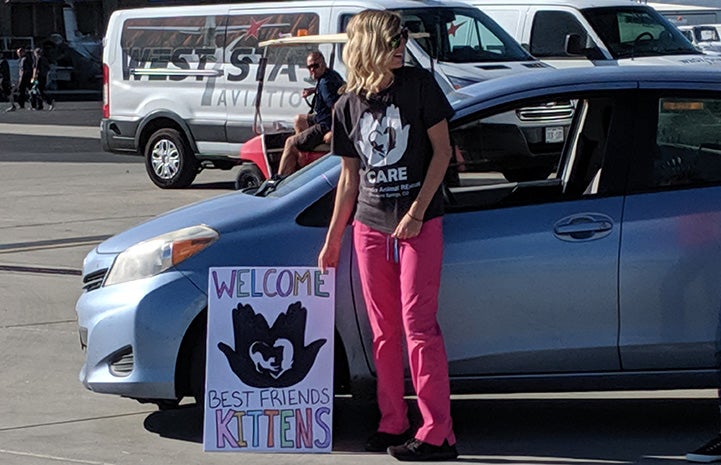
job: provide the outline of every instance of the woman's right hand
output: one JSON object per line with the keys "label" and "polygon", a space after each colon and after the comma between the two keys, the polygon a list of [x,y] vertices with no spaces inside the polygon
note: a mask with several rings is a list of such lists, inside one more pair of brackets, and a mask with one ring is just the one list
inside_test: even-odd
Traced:
{"label": "woman's right hand", "polygon": [[318,266],[323,273],[329,268],[336,268],[339,260],[340,250],[340,244],[331,244],[326,242],[320,252],[318,258]]}

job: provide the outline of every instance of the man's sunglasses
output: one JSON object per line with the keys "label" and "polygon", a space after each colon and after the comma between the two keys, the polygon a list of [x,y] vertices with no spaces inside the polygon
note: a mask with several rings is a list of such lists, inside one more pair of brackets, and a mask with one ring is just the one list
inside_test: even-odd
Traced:
{"label": "man's sunglasses", "polygon": [[401,40],[407,40],[409,36],[409,31],[407,28],[403,28],[399,33],[395,35],[389,40],[388,44],[390,49],[393,50],[397,49],[401,44]]}
{"label": "man's sunglasses", "polygon": [[319,63],[312,63],[308,65],[307,64],[307,69],[312,71],[317,69],[321,66],[320,65]]}

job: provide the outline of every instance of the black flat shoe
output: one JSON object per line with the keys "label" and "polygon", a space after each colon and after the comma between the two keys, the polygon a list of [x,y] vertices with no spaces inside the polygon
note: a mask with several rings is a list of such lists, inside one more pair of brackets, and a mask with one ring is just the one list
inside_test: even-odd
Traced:
{"label": "black flat shoe", "polygon": [[407,441],[412,437],[410,429],[400,434],[393,434],[382,432],[377,432],[370,436],[367,441],[364,449],[369,452],[386,452],[389,447],[401,445]]}
{"label": "black flat shoe", "polygon": [[447,440],[442,445],[438,446],[429,444],[414,438],[401,445],[388,447],[387,453],[400,461],[437,461],[454,460],[459,456],[455,445],[449,445]]}

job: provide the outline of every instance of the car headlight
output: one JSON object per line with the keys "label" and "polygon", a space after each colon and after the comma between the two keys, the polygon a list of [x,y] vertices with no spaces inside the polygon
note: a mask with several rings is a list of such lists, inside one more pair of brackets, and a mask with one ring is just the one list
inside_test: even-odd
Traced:
{"label": "car headlight", "polygon": [[103,285],[107,286],[154,276],[196,254],[206,248],[218,239],[219,235],[215,230],[203,225],[197,225],[161,235],[134,245],[119,254],[112,265]]}
{"label": "car headlight", "polygon": [[480,82],[481,81],[470,79],[462,78],[455,76],[450,76],[449,74],[448,79],[453,87],[457,90],[464,87]]}

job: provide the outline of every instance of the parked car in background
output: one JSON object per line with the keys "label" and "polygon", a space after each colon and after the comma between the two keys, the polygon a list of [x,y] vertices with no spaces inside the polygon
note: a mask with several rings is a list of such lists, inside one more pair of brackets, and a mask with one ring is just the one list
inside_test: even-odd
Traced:
{"label": "parked car in background", "polygon": [[708,54],[721,54],[721,39],[717,27],[714,25],[696,25],[690,26],[686,25],[678,26],[678,28],[687,39],[699,50]]}
{"label": "parked car in background", "polygon": [[[453,392],[490,392],[717,387],[715,350],[721,315],[721,81],[715,69],[695,67],[602,67],[594,69],[553,70],[496,79],[468,87],[454,95],[451,139],[457,159],[449,169],[456,182],[445,188],[444,252],[439,319],[446,341]],[[81,344],[86,353],[79,380],[92,391],[171,405],[186,395],[202,398],[206,341],[208,268],[222,266],[313,266],[326,233],[340,170],[338,157],[327,155],[271,187],[266,182],[253,196],[238,191],[178,209],[122,232],[100,244],[86,257],[83,267],[83,292],[76,305]],[[575,101],[573,120],[551,176],[513,183],[479,163],[490,150],[501,156],[513,156],[512,133],[506,145],[488,146],[482,132],[486,123],[501,114],[558,101]],[[370,332],[349,236],[345,238],[336,275],[336,392],[369,393],[374,385]]]}
{"label": "parked car in background", "polygon": [[671,22],[650,6],[625,0],[468,0],[474,5],[490,16],[503,27],[533,55],[556,68],[584,66],[676,65],[711,64],[721,67],[721,58],[706,56],[692,46]]}

